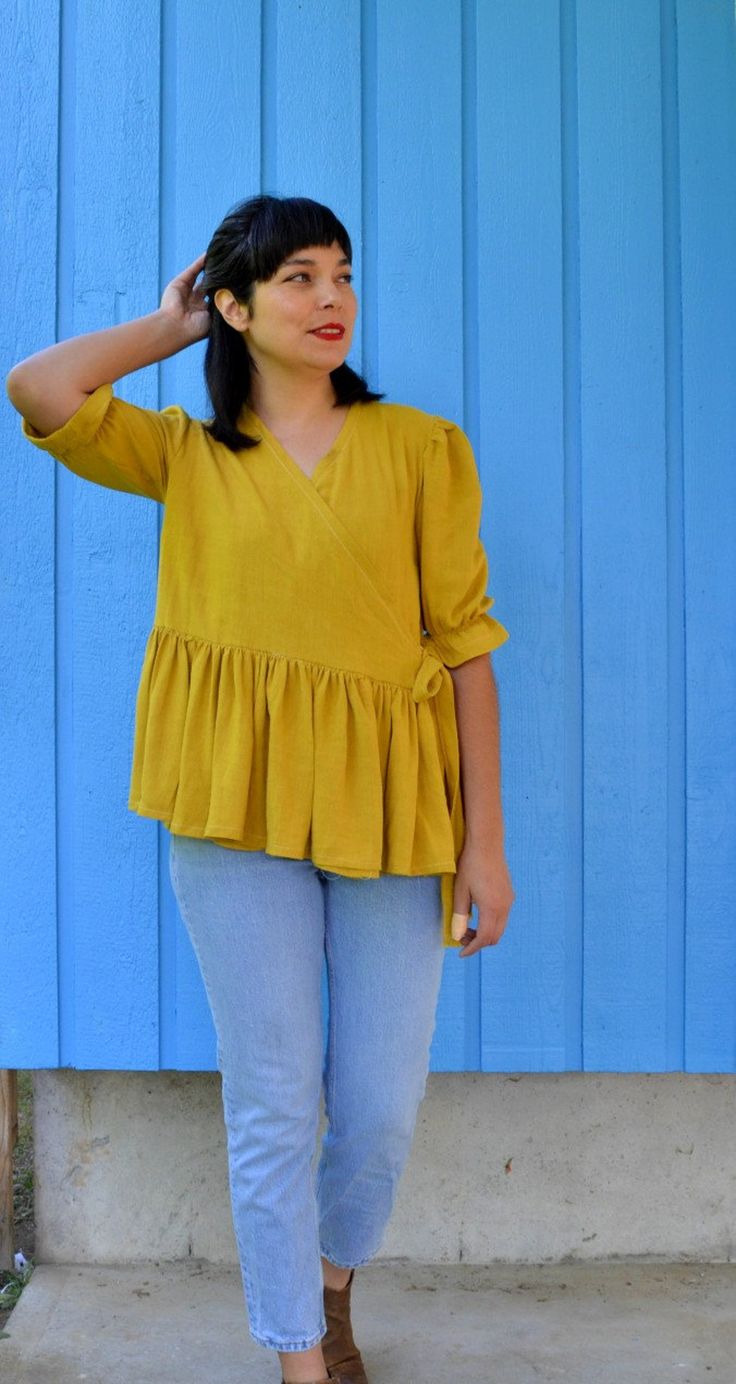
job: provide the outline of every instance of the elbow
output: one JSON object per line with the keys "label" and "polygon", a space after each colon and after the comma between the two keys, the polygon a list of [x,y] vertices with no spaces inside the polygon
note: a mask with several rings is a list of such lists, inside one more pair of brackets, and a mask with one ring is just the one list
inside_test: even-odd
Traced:
{"label": "elbow", "polygon": [[6,393],[10,401],[17,407],[16,398],[17,400],[17,392],[19,385],[19,372],[20,368],[17,364],[10,371],[6,377],[5,383]]}
{"label": "elbow", "polygon": [[28,370],[23,361],[11,370],[6,378],[6,392],[12,404],[39,436],[47,436],[59,429],[67,422],[87,399],[89,393],[73,388],[57,375],[51,379],[46,371],[45,377],[36,369]]}
{"label": "elbow", "polygon": [[13,367],[6,377],[5,384],[7,397],[16,409],[22,413],[24,406],[32,400],[32,394],[29,374],[25,368],[25,362],[20,362]]}

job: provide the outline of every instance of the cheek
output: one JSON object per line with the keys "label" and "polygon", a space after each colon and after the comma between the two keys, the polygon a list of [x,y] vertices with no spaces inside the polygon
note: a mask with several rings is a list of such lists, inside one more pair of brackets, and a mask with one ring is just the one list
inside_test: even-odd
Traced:
{"label": "cheek", "polygon": [[276,292],[269,303],[268,312],[269,330],[271,334],[277,335],[284,330],[290,330],[293,325],[297,325],[303,318],[306,307],[305,303],[300,303],[297,296],[289,292]]}
{"label": "cheek", "polygon": [[281,304],[281,319],[287,331],[303,331],[305,321],[310,318],[310,307],[305,300],[301,302],[291,298]]}

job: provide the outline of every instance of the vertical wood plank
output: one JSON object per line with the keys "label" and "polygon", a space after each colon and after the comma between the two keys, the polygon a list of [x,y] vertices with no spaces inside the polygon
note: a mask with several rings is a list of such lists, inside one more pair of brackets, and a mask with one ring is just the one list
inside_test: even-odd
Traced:
{"label": "vertical wood plank", "polygon": [[684,470],[681,499],[684,515],[685,599],[674,615],[685,630],[687,721],[687,816],[685,988],[682,998],[685,1030],[684,1071],[730,1072],[736,1068],[736,930],[733,925],[736,882],[736,397],[736,39],[733,6],[724,0],[706,5],[677,0],[678,40],[681,250],[682,262],[682,370]]}
{"label": "vertical wood plank", "polygon": [[[55,463],[33,452],[21,437],[21,418],[5,396],[0,411],[0,438],[5,466],[0,505],[4,578],[0,585],[0,620],[3,646],[1,787],[4,804],[0,877],[0,1065],[7,1067],[54,1067],[59,1063],[57,925],[57,778],[55,649],[58,637],[54,582],[57,513]],[[57,338],[56,314],[59,114],[59,0],[42,0],[34,6],[16,6],[0,27],[5,127],[0,147],[0,183],[5,191],[3,244],[5,309],[0,316],[0,353],[4,378],[15,363]]]}
{"label": "vertical wood plank", "polygon": [[476,339],[467,385],[484,487],[484,534],[488,533],[490,588],[512,637],[494,660],[501,705],[502,776],[508,861],[517,897],[502,942],[481,952],[482,1070],[555,1070],[578,1064],[579,1038],[575,1024],[569,1039],[565,1004],[578,993],[579,903],[574,889],[577,854],[566,855],[565,809],[574,811],[577,776],[567,781],[579,727],[574,620],[566,607],[565,568],[566,516],[564,354],[561,197],[560,46],[558,5],[519,6],[512,0],[478,3],[474,53],[467,53],[476,91],[476,111],[469,114],[467,139],[476,125],[477,217],[469,232],[475,242],[467,263],[466,301],[475,304]]}
{"label": "vertical wood plank", "polygon": [[[159,511],[157,503],[82,481],[59,466],[59,485],[65,496],[67,515],[59,574],[59,599],[66,606],[70,673],[62,732],[67,738],[66,776],[62,785],[69,872],[59,933],[64,998],[61,1017],[61,1062],[81,1068],[158,1068],[158,940],[157,827],[127,811],[137,680],[155,605]],[[75,26],[66,37],[70,114],[66,174],[73,189],[63,229],[69,248],[70,268],[61,288],[64,335],[75,335],[129,320],[156,309],[159,301],[159,6],[135,0],[122,10],[109,0],[72,11]],[[124,376],[113,386],[119,396],[146,407],[157,407],[156,376],[149,369],[144,376]],[[104,97],[100,76],[100,53],[104,53]]]}
{"label": "vertical wood plank", "polygon": [[669,552],[663,344],[664,299],[662,158],[659,6],[656,0],[611,5],[605,0],[591,0],[577,10],[580,224],[582,634],[584,667],[583,730],[585,752],[583,817],[585,926],[582,1066],[587,1070],[663,1070],[667,1064],[667,927],[681,928],[681,919],[668,916],[668,871],[678,871],[678,859],[670,844],[671,821],[678,811],[677,743],[683,732],[668,698],[669,677],[678,675],[678,659],[668,660],[668,584],[677,564],[677,529],[671,535],[675,551]]}

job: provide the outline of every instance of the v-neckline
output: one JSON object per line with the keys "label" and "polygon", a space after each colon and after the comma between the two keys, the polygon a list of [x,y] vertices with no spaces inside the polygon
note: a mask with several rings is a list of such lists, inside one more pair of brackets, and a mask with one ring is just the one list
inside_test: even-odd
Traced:
{"label": "v-neckline", "polygon": [[307,484],[314,484],[323,471],[333,462],[342,450],[353,428],[358,402],[353,402],[348,407],[348,411],[340,430],[327,452],[317,461],[311,473],[307,473],[287,450],[262,419],[249,404],[244,405],[245,424],[240,424],[247,427],[247,418],[254,421],[267,444],[292,468],[297,471]]}

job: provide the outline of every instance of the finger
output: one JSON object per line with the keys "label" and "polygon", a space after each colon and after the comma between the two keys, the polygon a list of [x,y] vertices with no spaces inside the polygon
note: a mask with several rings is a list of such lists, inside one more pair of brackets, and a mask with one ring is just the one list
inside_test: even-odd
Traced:
{"label": "finger", "polygon": [[196,278],[198,273],[201,268],[206,257],[206,251],[205,251],[187,267],[181,276],[183,278],[193,279]]}
{"label": "finger", "polygon": [[471,955],[487,946],[494,946],[498,943],[501,933],[498,920],[498,915],[489,916],[487,911],[479,916],[477,929],[469,929],[473,934],[471,941],[466,948],[459,953],[463,956]]}
{"label": "finger", "polygon": [[451,934],[454,940],[462,940],[466,930],[470,915],[469,907],[460,911],[455,903],[451,923]]}
{"label": "finger", "polygon": [[462,956],[473,954],[477,947],[473,945],[476,941],[477,937],[477,930],[469,927],[464,935],[461,939],[461,948],[458,954]]}
{"label": "finger", "polygon": [[458,954],[463,960],[475,954],[481,949],[481,945],[476,941],[460,950]]}

